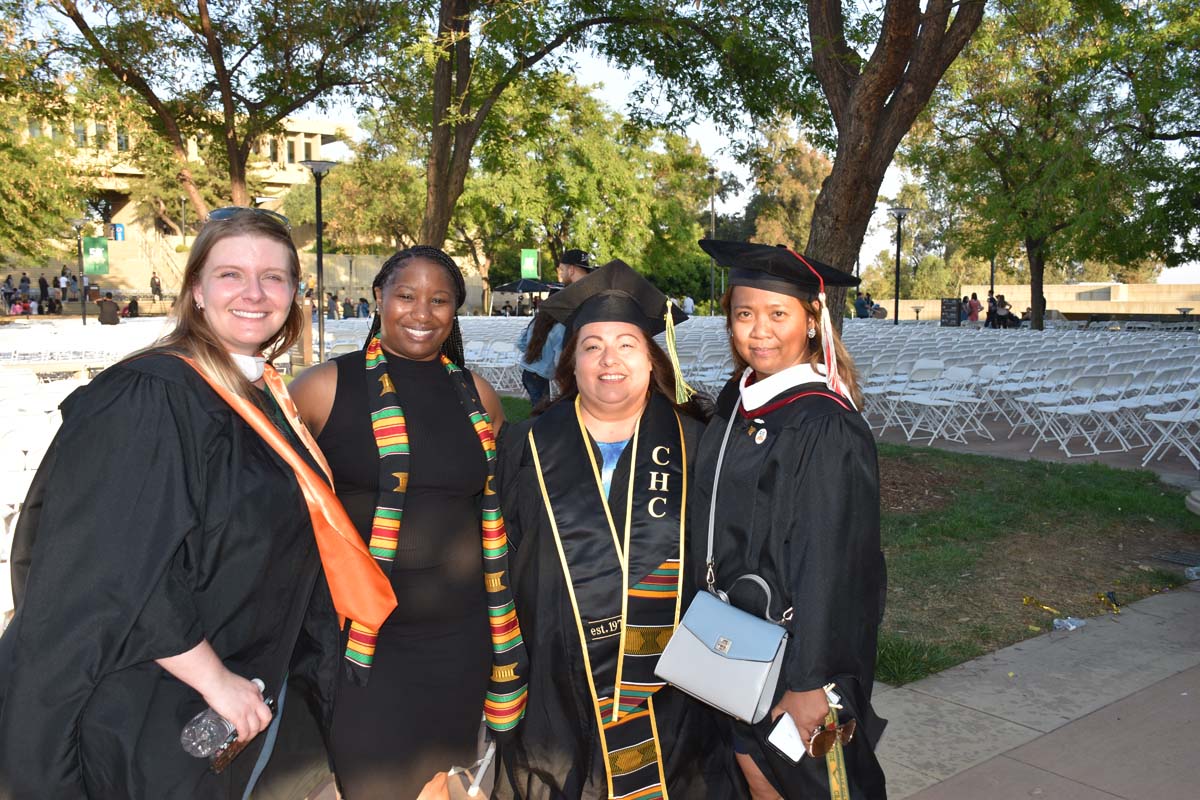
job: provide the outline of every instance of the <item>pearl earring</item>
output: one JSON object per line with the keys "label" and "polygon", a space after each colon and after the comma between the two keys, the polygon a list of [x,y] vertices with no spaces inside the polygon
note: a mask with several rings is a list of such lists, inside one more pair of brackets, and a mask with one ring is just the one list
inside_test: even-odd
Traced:
{"label": "pearl earring", "polygon": [[815,327],[810,327],[807,332],[807,338],[811,339],[815,338],[816,332]]}

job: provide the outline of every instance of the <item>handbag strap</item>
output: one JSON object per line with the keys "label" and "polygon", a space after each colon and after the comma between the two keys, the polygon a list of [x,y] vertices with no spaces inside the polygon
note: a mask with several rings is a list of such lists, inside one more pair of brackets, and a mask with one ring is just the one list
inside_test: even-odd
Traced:
{"label": "handbag strap", "polygon": [[[711,494],[708,521],[706,563],[706,581],[708,591],[728,603],[727,594],[715,587],[715,572],[714,547],[715,515],[717,491],[722,471],[724,459],[733,424],[741,404],[740,393],[731,411],[723,436],[717,459],[713,486]],[[770,616],[772,593],[766,581],[756,574],[745,574],[734,580],[730,587],[743,580],[750,580],[764,590],[766,597],[764,616],[767,620],[777,624],[783,624],[791,620],[793,615],[793,607],[786,609],[778,620]]]}

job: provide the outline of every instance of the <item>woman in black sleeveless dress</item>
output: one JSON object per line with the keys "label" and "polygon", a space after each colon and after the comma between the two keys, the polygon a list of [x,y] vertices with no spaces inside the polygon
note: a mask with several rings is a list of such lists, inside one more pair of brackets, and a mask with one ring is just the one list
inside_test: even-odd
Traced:
{"label": "woman in black sleeveless dress", "polygon": [[[366,348],[307,371],[292,384],[295,399],[331,466],[337,495],[379,561],[379,522],[394,505],[393,550],[383,560],[397,596],[397,608],[365,648],[357,646],[361,636],[343,631],[347,666],[339,672],[332,722],[327,737],[340,787],[346,800],[414,798],[436,773],[474,762],[492,656],[481,544],[481,504],[490,467],[478,428],[468,414],[485,412],[497,430],[503,419],[500,402],[488,382],[459,369],[462,348],[454,312],[466,293],[459,269],[443,252],[432,248],[412,248],[387,260],[374,284],[380,313]],[[384,457],[389,435],[398,435],[404,460],[393,463],[394,450]],[[388,414],[402,409],[397,427],[389,428]]]}

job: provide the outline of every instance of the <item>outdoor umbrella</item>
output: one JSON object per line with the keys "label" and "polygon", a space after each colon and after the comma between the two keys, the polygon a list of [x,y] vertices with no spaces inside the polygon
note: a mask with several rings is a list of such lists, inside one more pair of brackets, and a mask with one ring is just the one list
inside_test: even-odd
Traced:
{"label": "outdoor umbrella", "polygon": [[526,278],[521,279],[504,284],[493,288],[493,292],[504,293],[517,293],[517,294],[546,292],[552,289],[561,288],[561,284]]}

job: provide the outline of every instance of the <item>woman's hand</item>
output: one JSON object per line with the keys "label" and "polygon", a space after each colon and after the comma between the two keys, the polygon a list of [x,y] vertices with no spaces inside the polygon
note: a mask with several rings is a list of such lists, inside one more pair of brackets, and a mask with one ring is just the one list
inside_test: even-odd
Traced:
{"label": "woman's hand", "polygon": [[806,745],[815,729],[823,727],[829,707],[827,698],[823,688],[801,692],[787,691],[771,712],[771,717],[774,721],[779,715],[785,712],[789,714]]}
{"label": "woman's hand", "polygon": [[444,772],[439,772],[424,786],[417,800],[450,800],[449,787],[447,777],[448,773]]}
{"label": "woman's hand", "polygon": [[236,727],[239,741],[247,742],[268,726],[271,720],[271,713],[257,687],[250,681],[229,671],[206,640],[186,652],[173,656],[157,659],[156,663],[175,677],[197,691],[214,710]]}
{"label": "woman's hand", "polygon": [[226,670],[220,678],[213,682],[213,687],[202,695],[211,708],[236,727],[239,742],[248,742],[270,725],[272,715],[257,686],[247,679]]}

